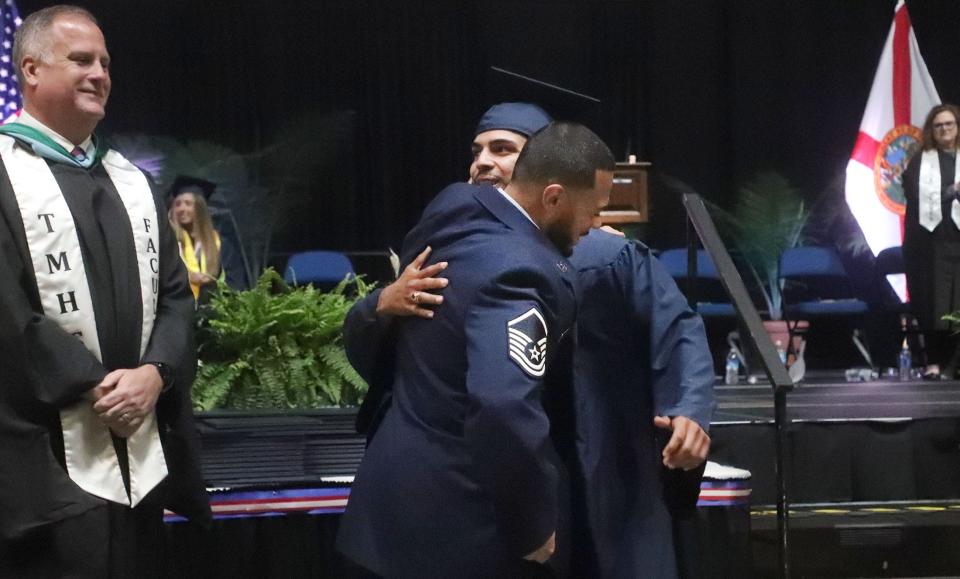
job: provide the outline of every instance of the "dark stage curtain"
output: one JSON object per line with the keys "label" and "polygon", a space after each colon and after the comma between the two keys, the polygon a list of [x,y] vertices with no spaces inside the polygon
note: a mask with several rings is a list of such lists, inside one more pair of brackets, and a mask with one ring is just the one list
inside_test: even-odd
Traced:
{"label": "dark stage curtain", "polygon": [[[278,252],[310,248],[375,249],[398,245],[427,202],[446,184],[464,178],[469,161],[468,142],[489,88],[484,70],[490,65],[501,66],[600,97],[604,107],[585,118],[623,159],[630,152],[654,163],[655,169],[685,181],[714,201],[728,201],[736,184],[759,171],[775,168],[812,197],[827,189],[838,195],[882,46],[892,19],[895,1],[837,1],[700,0],[696,1],[538,0],[302,0],[207,2],[188,0],[93,0],[83,2],[100,17],[114,59],[114,89],[104,131],[139,132],[213,141],[247,153],[270,146],[284,127],[313,115],[328,115],[330,131],[318,131],[317,140],[324,143],[305,191],[276,240]],[[960,58],[960,12],[952,0],[908,1],[922,52],[944,100],[960,101],[960,82],[952,71]],[[650,242],[659,248],[676,245],[684,239],[678,195],[654,178]],[[53,1],[19,0],[23,15]]]}

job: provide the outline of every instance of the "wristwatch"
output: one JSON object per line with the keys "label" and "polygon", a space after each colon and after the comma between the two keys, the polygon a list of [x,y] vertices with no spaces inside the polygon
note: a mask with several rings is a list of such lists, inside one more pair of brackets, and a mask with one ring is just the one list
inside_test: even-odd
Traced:
{"label": "wristwatch", "polygon": [[162,381],[162,388],[161,393],[165,393],[173,387],[174,379],[172,371],[169,365],[161,362],[145,362],[148,364],[155,366],[157,369]]}

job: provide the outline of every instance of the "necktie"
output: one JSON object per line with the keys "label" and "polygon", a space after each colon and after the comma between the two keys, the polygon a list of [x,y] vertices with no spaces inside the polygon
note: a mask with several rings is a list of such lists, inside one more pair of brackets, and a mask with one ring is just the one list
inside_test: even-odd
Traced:
{"label": "necktie", "polygon": [[77,161],[81,162],[85,161],[87,157],[86,154],[82,148],[76,145],[71,152],[71,154]]}

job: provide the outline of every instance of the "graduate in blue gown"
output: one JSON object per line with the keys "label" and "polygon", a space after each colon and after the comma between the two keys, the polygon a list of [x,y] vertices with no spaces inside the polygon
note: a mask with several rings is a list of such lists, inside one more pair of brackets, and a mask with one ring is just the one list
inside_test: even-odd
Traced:
{"label": "graduate in blue gown", "polygon": [[445,305],[429,320],[413,317],[394,321],[396,341],[379,345],[394,352],[396,363],[391,375],[392,402],[372,439],[356,477],[338,535],[338,548],[354,561],[385,577],[522,578],[552,572],[562,576],[571,553],[567,465],[575,462],[570,444],[558,444],[553,416],[572,415],[571,345],[576,304],[574,270],[564,258],[578,239],[589,231],[593,215],[608,201],[614,163],[608,148],[584,126],[555,122],[533,136],[517,163],[516,178],[505,188],[457,183],[438,194],[404,242],[403,257],[409,263],[423,245],[433,247],[432,260],[447,262],[458,283],[445,292]]}
{"label": "graduate in blue gown", "polygon": [[[569,469],[577,474],[572,510],[574,516],[572,577],[676,577],[686,565],[678,560],[673,525],[695,508],[701,470],[710,443],[707,432],[714,405],[712,363],[701,318],[688,308],[686,300],[646,246],[606,231],[595,230],[581,240],[570,259],[577,272],[580,289],[575,376],[576,414],[550,415],[554,430],[565,431],[566,456],[576,456]],[[456,287],[458,277],[442,278],[443,263],[430,263],[426,251],[412,261],[396,282],[371,294],[352,308],[345,325],[346,351],[357,368],[371,383],[371,392],[361,412],[360,426],[371,432],[390,405],[389,399],[393,320],[398,316],[417,316],[428,319],[441,310],[448,283]],[[542,108],[528,103],[503,103],[490,108],[478,124],[473,144],[474,160],[470,168],[470,181],[502,186],[510,182],[516,157],[531,134],[551,120]]]}

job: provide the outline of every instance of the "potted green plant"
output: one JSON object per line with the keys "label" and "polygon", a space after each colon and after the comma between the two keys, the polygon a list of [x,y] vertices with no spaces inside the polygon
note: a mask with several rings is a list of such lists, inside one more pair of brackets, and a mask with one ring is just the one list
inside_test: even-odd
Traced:
{"label": "potted green plant", "polygon": [[726,211],[712,204],[711,208],[726,239],[737,259],[747,270],[762,295],[769,320],[777,321],[783,318],[782,291],[784,287],[779,275],[780,258],[786,250],[800,245],[804,240],[804,231],[810,219],[811,212],[798,189],[794,187],[780,174],[773,172],[765,172],[758,175],[740,187],[732,210]]}
{"label": "potted green plant", "polygon": [[203,411],[222,408],[237,409],[277,409],[314,408],[358,405],[368,387],[348,362],[342,344],[342,327],[345,316],[354,302],[368,292],[369,286],[360,278],[346,279],[330,292],[321,292],[311,286],[289,287],[275,270],[268,267],[251,290],[235,291],[221,283],[208,305],[201,309],[198,342],[200,366],[193,388],[194,408]]}
{"label": "potted green plant", "polygon": [[[772,342],[788,351],[788,362],[792,363],[795,356],[803,350],[802,339],[799,335],[791,336],[783,316],[783,282],[780,277],[780,259],[785,251],[800,245],[805,241],[804,233],[811,219],[812,212],[797,188],[791,185],[787,179],[775,172],[762,172],[739,187],[731,211],[710,203],[710,209],[734,258],[746,272],[746,277],[753,280],[756,291],[762,297],[766,318],[764,326]],[[809,326],[807,321],[795,320],[796,327],[802,330]]]}

